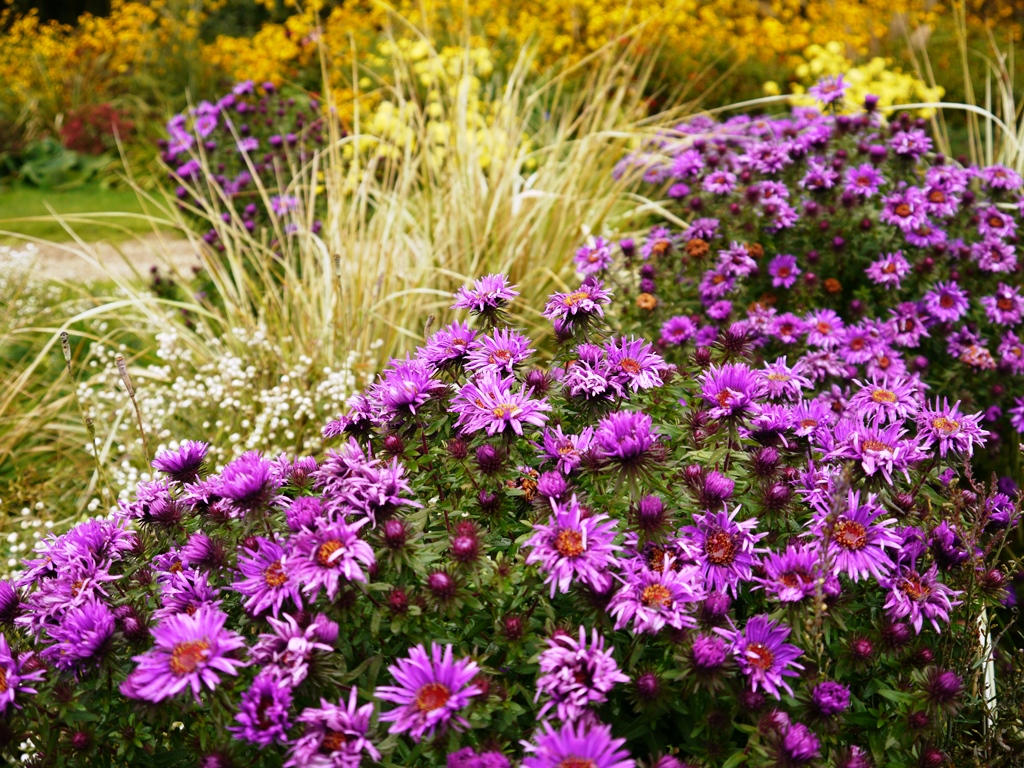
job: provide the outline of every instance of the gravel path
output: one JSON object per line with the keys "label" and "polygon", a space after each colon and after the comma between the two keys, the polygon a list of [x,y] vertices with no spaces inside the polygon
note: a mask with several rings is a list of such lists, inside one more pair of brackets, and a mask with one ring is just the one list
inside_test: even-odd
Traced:
{"label": "gravel path", "polygon": [[[86,283],[104,279],[111,274],[127,278],[136,273],[145,276],[152,266],[172,266],[183,273],[200,263],[195,251],[187,240],[171,236],[145,234],[114,246],[104,242],[88,244],[85,249],[73,242],[60,244],[50,243],[36,247],[35,269],[37,276],[77,283]],[[0,249],[0,268],[19,258],[6,249]]]}

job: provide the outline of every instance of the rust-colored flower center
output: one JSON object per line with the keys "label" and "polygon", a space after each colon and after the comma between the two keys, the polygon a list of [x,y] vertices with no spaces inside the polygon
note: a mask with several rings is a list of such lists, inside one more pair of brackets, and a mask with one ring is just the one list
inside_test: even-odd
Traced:
{"label": "rust-colored flower center", "polygon": [[331,539],[321,544],[317,550],[316,557],[317,563],[323,567],[334,567],[341,559],[341,552],[344,548],[344,544],[340,541]]}
{"label": "rust-colored flower center", "polygon": [[648,567],[652,570],[659,573],[664,572],[666,552],[659,547],[652,548],[648,557]]}
{"label": "rust-colored flower center", "polygon": [[657,256],[661,256],[668,252],[671,246],[670,241],[663,239],[659,239],[652,245],[651,252]]}
{"label": "rust-colored flower center", "polygon": [[794,330],[794,327],[792,323],[782,323],[779,327],[779,335],[782,337],[786,337],[792,335]]}
{"label": "rust-colored flower center", "polygon": [[898,398],[894,392],[883,389],[877,389],[871,394],[871,398],[875,403],[884,404],[891,404],[896,403]]}
{"label": "rust-colored flower center", "polygon": [[791,272],[790,268],[785,266],[780,266],[777,270],[777,276],[784,278],[790,276]]}
{"label": "rust-colored flower center", "polygon": [[730,535],[724,531],[720,530],[706,537],[705,546],[705,552],[709,561],[715,565],[724,566],[731,564],[735,560],[736,547]]}
{"label": "rust-colored flower center", "polygon": [[906,203],[901,203],[896,206],[894,210],[895,214],[899,216],[904,218],[910,216],[912,211],[910,206]]}
{"label": "rust-colored flower center", "polygon": [[6,693],[9,687],[7,680],[7,676],[6,671],[3,667],[0,667],[0,694]]}
{"label": "rust-colored flower center", "polygon": [[890,261],[891,262],[886,262],[882,268],[882,271],[887,274],[892,274],[897,271],[897,267],[895,263]]}
{"label": "rust-colored flower center", "polygon": [[833,294],[839,293],[842,289],[841,283],[837,279],[829,277],[824,282],[824,286],[827,292]]}
{"label": "rust-colored flower center", "polygon": [[987,221],[989,225],[994,228],[998,228],[1002,227],[1003,223],[1002,219],[995,216],[990,216]]}
{"label": "rust-colored flower center", "polygon": [[794,570],[780,574],[778,578],[780,583],[789,588],[801,588],[812,580],[804,570]]}
{"label": "rust-colored flower center", "polygon": [[660,584],[652,584],[643,589],[641,596],[641,601],[644,606],[649,607],[668,607],[671,603],[672,596],[670,591],[664,586]]}
{"label": "rust-colored flower center", "polygon": [[653,310],[657,305],[657,301],[656,297],[649,293],[644,292],[644,293],[639,294],[636,300],[636,304],[638,308],[646,310]]}
{"label": "rust-colored flower center", "polygon": [[496,364],[508,362],[512,357],[512,351],[504,349],[500,349],[491,352],[487,361],[491,364]]}
{"label": "rust-colored flower center", "polygon": [[872,186],[872,179],[865,175],[860,175],[856,177],[856,183],[861,186],[868,187]]}
{"label": "rust-colored flower center", "polygon": [[572,755],[559,762],[555,768],[597,768],[597,764],[593,760]]}
{"label": "rust-colored flower center", "polygon": [[954,433],[958,431],[960,427],[959,422],[945,417],[937,417],[932,420],[931,424],[933,428],[939,431],[949,433]]}
{"label": "rust-colored flower center", "polygon": [[195,671],[200,664],[206,660],[210,647],[209,643],[204,640],[195,640],[178,643],[174,646],[169,664],[171,671],[178,676],[189,674]]}
{"label": "rust-colored flower center", "polygon": [[772,667],[774,660],[774,654],[766,645],[759,643],[750,643],[746,649],[746,657],[748,662],[751,666],[763,671],[766,671]]}
{"label": "rust-colored flower center", "polygon": [[929,193],[928,198],[930,202],[938,204],[946,202],[947,198],[945,194],[941,190],[935,189]]}
{"label": "rust-colored flower center", "polygon": [[727,389],[725,389],[714,397],[722,408],[731,407],[732,393]]}
{"label": "rust-colored flower center", "polygon": [[576,306],[578,304],[589,297],[589,293],[582,291],[578,291],[569,294],[564,298],[563,302],[565,306],[570,307]]}
{"label": "rust-colored flower center", "polygon": [[891,451],[894,447],[882,441],[874,439],[869,439],[862,442],[862,450],[879,451]]}
{"label": "rust-colored flower center", "polygon": [[267,586],[274,588],[282,586],[287,582],[288,578],[284,571],[281,560],[277,560],[268,567],[264,572],[264,580]]}
{"label": "rust-colored flower center", "polygon": [[347,744],[348,740],[345,734],[337,731],[328,731],[323,737],[320,749],[321,753],[330,754],[341,749]]}
{"label": "rust-colored flower center", "polygon": [[926,599],[930,595],[931,591],[930,587],[922,583],[920,576],[916,573],[912,572],[900,581],[899,589],[912,600],[916,602],[920,602]]}
{"label": "rust-colored flower center", "polygon": [[1002,297],[997,300],[996,304],[999,309],[1003,311],[1009,311],[1013,309],[1013,302],[1010,298]]}
{"label": "rust-colored flower center", "polygon": [[416,707],[422,712],[431,712],[444,706],[448,701],[450,697],[450,689],[442,683],[434,682],[421,687],[417,693],[416,700]]}
{"label": "rust-colored flower center", "polygon": [[887,356],[883,355],[877,359],[877,363],[880,368],[884,370],[891,366],[891,360]]}
{"label": "rust-colored flower center", "polygon": [[726,278],[723,274],[716,274],[712,276],[711,281],[713,285],[718,285],[724,282]]}
{"label": "rust-colored flower center", "polygon": [[854,351],[859,351],[863,349],[866,343],[865,339],[862,337],[855,337],[850,343],[850,348]]}
{"label": "rust-colored flower center", "polygon": [[801,428],[812,428],[818,426],[818,420],[810,418],[804,418],[800,423]]}
{"label": "rust-colored flower center", "polygon": [[492,411],[493,415],[497,418],[502,419],[507,416],[512,417],[518,414],[521,410],[518,405],[509,403],[504,404],[500,404],[493,408]]}
{"label": "rust-colored flower center", "polygon": [[844,518],[841,518],[836,524],[834,530],[834,539],[838,545],[848,550],[857,551],[863,549],[867,542],[867,532],[864,526],[858,522]]}
{"label": "rust-colored flower center", "polygon": [[640,373],[641,367],[637,361],[631,358],[626,358],[619,362],[620,368],[629,375],[636,375]]}
{"label": "rust-colored flower center", "polygon": [[700,258],[709,252],[709,247],[707,242],[699,238],[695,238],[688,241],[685,247],[686,252],[693,258]]}
{"label": "rust-colored flower center", "polygon": [[817,331],[822,334],[826,335],[830,334],[832,330],[832,326],[830,324],[823,321],[819,321],[816,326]]}
{"label": "rust-colored flower center", "polygon": [[583,554],[586,550],[583,541],[583,537],[580,531],[572,529],[563,529],[557,535],[555,539],[555,549],[564,557],[575,558]]}
{"label": "rust-colored flower center", "polygon": [[939,300],[939,305],[943,308],[947,309],[952,307],[955,303],[953,297],[948,294],[942,294]]}

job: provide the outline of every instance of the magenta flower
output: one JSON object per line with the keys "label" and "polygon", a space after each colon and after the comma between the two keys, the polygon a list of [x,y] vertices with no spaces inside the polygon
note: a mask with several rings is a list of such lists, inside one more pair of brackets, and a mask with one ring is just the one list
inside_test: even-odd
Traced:
{"label": "magenta flower", "polygon": [[1024,182],[1022,182],[1021,176],[1011,169],[1001,165],[994,165],[981,169],[981,177],[983,182],[989,189],[1003,191],[1012,191],[1021,187]]}
{"label": "magenta flower", "polygon": [[425,358],[412,358],[407,355],[406,359],[393,358],[389,361],[388,368],[369,389],[368,395],[377,406],[381,415],[387,419],[403,415],[414,415],[435,395],[443,391],[444,385],[434,378],[435,370]]}
{"label": "magenta flower", "polygon": [[543,695],[548,698],[538,713],[538,719],[543,719],[548,711],[554,710],[557,717],[564,722],[573,722],[581,718],[591,706],[603,704],[616,684],[629,682],[629,677],[621,672],[613,656],[614,647],[605,648],[605,639],[593,628],[588,646],[585,627],[580,626],[578,640],[567,633],[560,633],[547,640],[548,648],[540,653],[539,664],[541,675],[537,680],[535,702]]}
{"label": "magenta flower", "polygon": [[421,358],[430,364],[438,368],[443,368],[450,365],[462,364],[466,358],[471,345],[475,339],[477,334],[466,322],[454,322],[433,334],[427,341],[425,346],[418,353]]}
{"label": "magenta flower", "polygon": [[281,619],[266,617],[274,632],[260,634],[250,654],[253,663],[275,670],[293,686],[299,685],[308,675],[308,665],[316,651],[331,653],[338,633],[338,625],[323,614],[317,614],[304,629],[290,614],[283,614]]}
{"label": "magenta flower", "polygon": [[322,526],[315,530],[306,529],[295,535],[287,561],[288,568],[295,580],[302,585],[303,592],[309,596],[310,602],[315,601],[321,589],[326,589],[328,599],[334,601],[343,583],[367,581],[363,568],[370,568],[376,562],[372,548],[358,537],[359,529],[371,521],[367,517],[351,524],[341,520]]}
{"label": "magenta flower", "polygon": [[743,631],[720,628],[714,629],[731,643],[733,653],[741,670],[749,677],[753,691],[761,689],[777,699],[781,698],[780,690],[785,690],[791,697],[794,692],[785,678],[798,676],[803,666],[795,661],[803,654],[802,649],[785,642],[792,630],[780,622],[774,622],[766,615],[756,615],[749,619]]}
{"label": "magenta flower", "polygon": [[766,364],[762,370],[755,371],[755,375],[763,387],[767,396],[772,399],[785,398],[789,400],[800,400],[802,389],[812,389],[812,382],[798,372],[799,365],[792,367],[787,366],[787,358],[783,357],[772,363]]}
{"label": "magenta flower", "polygon": [[16,701],[19,694],[36,694],[37,690],[25,684],[30,684],[41,681],[45,675],[45,668],[40,666],[30,671],[25,670],[26,665],[32,660],[34,654],[30,652],[15,655],[12,651],[4,634],[0,632],[0,680],[4,685],[0,687],[0,713],[6,712],[10,706],[20,708]]}
{"label": "magenta flower", "polygon": [[937,632],[941,632],[939,621],[949,624],[949,612],[961,602],[950,599],[962,593],[951,589],[937,580],[937,566],[933,563],[931,568],[923,574],[911,567],[900,565],[889,579],[879,582],[882,587],[890,590],[884,607],[893,622],[909,618],[916,632],[920,634],[924,619],[929,620]]}
{"label": "magenta flower", "polygon": [[236,675],[246,663],[230,656],[234,651],[245,648],[245,641],[238,633],[223,629],[229,616],[216,608],[203,606],[191,614],[180,614],[166,618],[150,631],[156,643],[148,653],[132,658],[138,665],[121,686],[121,694],[129,698],[159,702],[190,688],[197,702],[203,685],[212,690],[220,684],[221,674]]}
{"label": "magenta flower", "polygon": [[661,332],[661,341],[666,344],[679,345],[683,344],[690,339],[696,334],[697,327],[693,320],[685,316],[675,316],[666,321],[662,327]]}
{"label": "magenta flower", "polygon": [[615,553],[622,548],[614,543],[616,522],[604,514],[593,514],[581,507],[574,494],[566,505],[552,502],[552,514],[546,524],[535,524],[534,533],[523,546],[532,550],[526,559],[526,564],[538,564],[545,573],[545,583],[551,585],[551,598],[558,592],[566,593],[576,578],[599,592],[605,592],[611,584],[610,571],[614,569]]}
{"label": "magenta flower", "polygon": [[713,418],[726,418],[739,415],[750,408],[755,399],[763,395],[764,389],[754,372],[746,365],[741,363],[732,363],[721,366],[713,366],[701,376],[702,397],[712,406],[708,414]]}
{"label": "magenta flower", "polygon": [[612,339],[604,345],[609,366],[621,385],[634,391],[650,389],[662,386],[663,382],[661,377],[668,367],[661,356],[652,351],[652,345],[643,339],[631,337],[628,341],[624,338]]}
{"label": "magenta flower", "polygon": [[545,459],[555,462],[557,470],[565,474],[572,472],[582,461],[583,457],[590,449],[594,433],[593,427],[585,427],[579,435],[563,433],[561,426],[557,426],[553,429],[545,429],[543,435],[543,455]]}
{"label": "magenta flower", "polygon": [[455,295],[456,300],[451,309],[467,309],[476,314],[491,315],[502,309],[520,293],[514,287],[510,285],[506,277],[500,274],[492,274],[474,281],[472,288],[463,285]]}
{"label": "magenta flower", "polygon": [[548,419],[544,412],[552,409],[546,399],[534,399],[530,397],[531,390],[513,392],[514,376],[504,377],[485,371],[462,387],[451,403],[450,410],[457,415],[456,425],[468,434],[483,429],[491,436],[510,430],[518,435],[523,435],[523,424],[531,424],[537,427],[543,427]]}
{"label": "magenta flower", "polygon": [[773,258],[768,267],[768,271],[772,278],[772,285],[777,288],[789,288],[794,285],[801,271],[797,265],[797,261],[795,256],[788,254],[780,254]]}
{"label": "magenta flower", "polygon": [[784,603],[800,602],[809,597],[814,596],[818,588],[817,583],[821,574],[821,553],[817,547],[798,544],[790,544],[783,553],[770,553],[762,560],[766,576],[755,579],[764,589],[767,594]]}
{"label": "magenta flower", "polygon": [[549,298],[542,315],[556,325],[556,330],[567,330],[577,327],[585,327],[593,318],[604,317],[604,306],[611,302],[611,294],[604,290],[603,283],[595,279],[589,279],[574,291],[566,293],[554,293]]}
{"label": "magenta flower", "polygon": [[694,628],[698,625],[692,614],[693,604],[704,598],[703,586],[700,582],[700,574],[692,567],[674,571],[670,566],[659,571],[642,569],[626,573],[624,586],[613,596],[607,607],[608,613],[616,619],[615,629],[620,630],[632,621],[634,634],[656,634],[667,625],[677,629]]}
{"label": "magenta flower", "polygon": [[987,316],[990,321],[998,325],[1015,326],[1024,318],[1024,297],[1021,297],[1019,289],[1015,286],[1009,286],[1003,283],[999,283],[995,295],[982,297],[980,301],[985,310]]}
{"label": "magenta flower", "polygon": [[728,171],[719,170],[711,173],[706,176],[702,184],[703,189],[710,193],[718,195],[727,195],[735,189],[737,179],[736,175]]}
{"label": "magenta flower", "polygon": [[866,475],[871,476],[879,472],[890,483],[893,471],[901,471],[906,475],[910,465],[927,457],[916,439],[905,439],[906,431],[898,422],[885,426],[863,424],[851,419],[844,419],[836,426],[835,433],[836,448],[826,455],[826,459],[850,459],[859,462]]}
{"label": "magenta flower", "polygon": [[849,707],[850,697],[850,692],[848,688],[840,683],[832,681],[824,681],[815,685],[812,691],[811,700],[813,706],[817,713],[825,717],[831,717],[843,713]]}
{"label": "magenta flower", "polygon": [[513,330],[507,328],[494,331],[492,335],[477,337],[470,345],[465,367],[473,372],[486,371],[495,374],[512,373],[514,368],[525,360],[532,354],[529,339]]}
{"label": "magenta flower", "polygon": [[377,698],[395,703],[400,706],[381,714],[380,721],[393,723],[389,730],[391,734],[408,733],[417,742],[425,736],[429,739],[438,730],[443,733],[453,721],[456,728],[468,726],[468,722],[459,714],[481,690],[471,683],[479,670],[475,662],[467,659],[454,660],[452,646],[432,643],[429,657],[422,644],[410,649],[408,657],[400,659],[388,668],[397,685],[379,687],[376,692]]}
{"label": "magenta flower", "polygon": [[833,310],[823,309],[810,313],[805,319],[805,326],[807,333],[807,341],[808,345],[819,347],[826,349],[832,349],[839,345],[840,341],[839,335],[845,328],[843,321]]}
{"label": "magenta flower", "polygon": [[768,533],[753,533],[758,523],[756,517],[736,523],[736,517],[741,508],[737,506],[730,515],[727,511],[711,512],[693,516],[697,526],[687,526],[681,531],[687,534],[697,550],[700,566],[704,575],[705,587],[708,592],[730,592],[738,597],[740,583],[751,580],[753,576],[752,568],[758,563],[756,543]]}
{"label": "magenta flower", "polygon": [[832,503],[826,498],[822,500],[812,500],[818,510],[811,522],[811,533],[827,545],[827,555],[834,573],[843,573],[856,582],[870,575],[877,580],[885,579],[892,567],[892,562],[886,550],[891,549],[898,552],[902,544],[900,537],[893,529],[897,521],[892,518],[880,519],[886,512],[877,502],[875,494],[866,494],[862,505],[860,492],[851,488],[847,492],[846,507],[837,517],[832,511]]}
{"label": "magenta flower", "polygon": [[921,408],[917,398],[918,384],[914,381],[896,378],[890,379],[886,377],[880,383],[874,379],[866,384],[859,381],[855,382],[862,388],[849,399],[849,407],[856,410],[863,418],[869,418],[880,424],[901,422],[905,419],[914,417]]}
{"label": "magenta flower", "polygon": [[960,400],[950,407],[947,400],[943,398],[941,407],[937,399],[931,407],[924,410],[917,417],[918,435],[930,443],[938,442],[940,455],[944,458],[950,450],[973,457],[973,447],[983,445],[989,432],[981,428],[979,424],[984,414],[965,415],[959,411]]}
{"label": "magenta flower", "polygon": [[332,704],[321,697],[321,708],[304,708],[297,721],[305,726],[305,734],[295,741],[284,768],[359,768],[364,752],[375,762],[379,762],[382,756],[367,736],[374,708],[372,703],[358,707],[357,689],[353,686],[347,703]]}
{"label": "magenta flower", "polygon": [[49,628],[49,635],[54,644],[42,650],[41,656],[60,669],[67,670],[78,668],[91,661],[97,664],[115,630],[115,620],[110,608],[104,603],[93,597],[81,604],[70,607],[61,618],[60,624]]}
{"label": "magenta flower", "polygon": [[842,101],[849,86],[844,80],[844,74],[836,76],[826,76],[822,78],[813,86],[808,89],[808,94],[816,98],[824,105],[829,105],[838,101]]}
{"label": "magenta flower", "polygon": [[925,308],[931,316],[940,321],[947,322],[955,322],[967,313],[969,306],[966,292],[961,289],[955,281],[936,283],[932,289],[924,295],[923,300]]}
{"label": "magenta flower", "polygon": [[578,273],[586,276],[600,273],[612,265],[613,261],[611,244],[604,237],[596,237],[590,239],[585,245],[578,249],[575,255],[575,261]]}
{"label": "magenta flower", "polygon": [[170,477],[174,481],[182,483],[194,482],[198,480],[209,446],[206,442],[185,440],[176,451],[167,450],[160,452],[152,462],[152,466]]}
{"label": "magenta flower", "polygon": [[845,178],[846,182],[845,191],[864,199],[871,197],[877,193],[881,185],[885,183],[885,178],[871,163],[865,163],[858,166],[847,169]]}
{"label": "magenta flower", "polygon": [[665,256],[672,252],[675,247],[675,237],[668,228],[658,226],[653,228],[646,238],[644,244],[639,251],[644,260],[650,259],[651,257],[660,258]]}
{"label": "magenta flower", "polygon": [[265,748],[277,743],[288,743],[287,732],[291,726],[289,711],[292,701],[292,690],[286,681],[274,670],[266,670],[257,675],[249,689],[243,694],[239,703],[239,711],[234,718],[240,725],[227,727],[235,738]]}
{"label": "magenta flower", "polygon": [[286,550],[281,544],[262,537],[257,537],[255,550],[249,549],[240,552],[237,565],[242,578],[231,585],[234,590],[245,596],[244,607],[252,616],[258,616],[268,610],[276,617],[287,599],[297,608],[302,609],[302,601],[299,592],[299,584],[285,564]]}
{"label": "magenta flower", "polygon": [[916,187],[911,187],[886,197],[883,211],[879,215],[879,221],[896,226],[905,233],[911,232],[926,223],[926,212],[924,192]]}
{"label": "magenta flower", "polygon": [[635,762],[622,747],[626,740],[612,738],[610,726],[600,724],[591,725],[582,721],[578,723],[565,723],[557,731],[547,722],[541,724],[542,731],[535,736],[535,744],[523,742],[525,750],[529,753],[522,761],[523,768],[634,768]]}
{"label": "magenta flower", "polygon": [[875,284],[890,288],[899,289],[903,277],[910,272],[911,267],[908,261],[903,257],[902,252],[897,250],[891,253],[884,254],[864,271]]}

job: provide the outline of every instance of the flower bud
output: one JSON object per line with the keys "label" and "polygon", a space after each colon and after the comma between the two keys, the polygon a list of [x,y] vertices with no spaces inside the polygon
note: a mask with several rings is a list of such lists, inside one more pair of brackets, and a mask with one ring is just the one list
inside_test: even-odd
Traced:
{"label": "flower bud", "polygon": [[434,598],[441,602],[447,602],[454,598],[457,590],[457,586],[454,580],[447,572],[438,570],[429,574],[427,578],[427,587]]}
{"label": "flower bud", "polygon": [[478,494],[478,502],[482,511],[486,513],[493,513],[498,510],[500,503],[500,499],[496,494],[481,490]]}
{"label": "flower bud", "polygon": [[475,456],[477,465],[480,471],[486,475],[491,475],[496,473],[501,470],[504,459],[500,450],[489,444],[485,444],[477,448]]}
{"label": "flower bud", "polygon": [[657,675],[653,672],[648,671],[641,674],[635,679],[635,686],[637,695],[640,700],[646,702],[653,702],[658,698],[662,690],[662,685],[660,680]]}
{"label": "flower bud", "polygon": [[383,444],[384,452],[387,454],[394,456],[401,455],[405,448],[404,442],[398,435],[390,434],[385,437]]}
{"label": "flower bud", "polygon": [[537,482],[537,493],[547,499],[558,500],[562,498],[567,492],[568,486],[565,479],[562,474],[556,471],[549,471],[542,474]]}
{"label": "flower bud", "polygon": [[501,634],[508,640],[513,642],[521,639],[525,631],[525,622],[521,616],[515,614],[511,614],[504,617],[501,621]]}
{"label": "flower bud", "polygon": [[392,550],[400,550],[405,546],[407,539],[407,530],[403,521],[395,518],[390,518],[383,525],[383,533],[385,546]]}
{"label": "flower bud", "polygon": [[462,460],[466,458],[468,454],[468,447],[465,441],[460,438],[453,438],[447,442],[447,448],[450,455],[457,460]]}
{"label": "flower bud", "polygon": [[660,497],[653,495],[647,495],[641,501],[637,510],[637,524],[641,531],[649,534],[660,530],[666,521],[665,507]]}
{"label": "flower bud", "polygon": [[394,587],[388,595],[388,605],[391,611],[396,614],[405,613],[408,609],[409,603],[407,595],[402,588]]}
{"label": "flower bud", "polygon": [[464,521],[456,525],[454,534],[451,540],[451,555],[454,560],[462,564],[469,564],[474,562],[478,559],[480,551],[479,533],[475,524],[470,521]]}
{"label": "flower bud", "polygon": [[752,469],[755,475],[759,477],[765,478],[773,476],[778,468],[779,458],[778,451],[772,447],[763,447],[754,454],[752,465]]}

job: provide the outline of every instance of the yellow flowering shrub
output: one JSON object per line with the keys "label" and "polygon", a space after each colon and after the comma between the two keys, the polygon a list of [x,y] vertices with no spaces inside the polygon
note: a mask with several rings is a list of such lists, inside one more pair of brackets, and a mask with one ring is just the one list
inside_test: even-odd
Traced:
{"label": "yellow flowering shrub", "polygon": [[[857,111],[863,105],[865,96],[872,94],[878,97],[878,104],[881,108],[902,104],[939,102],[946,93],[941,86],[930,87],[916,75],[904,72],[888,58],[874,57],[865,63],[857,66],[847,57],[843,44],[833,41],[825,45],[810,45],[801,56],[794,57],[794,81],[790,85],[793,103],[800,106],[813,106],[815,98],[806,94],[807,88],[818,82],[822,77],[844,75],[844,81],[849,87],[844,98],[849,111]],[[764,87],[766,95],[778,95],[781,90],[775,82],[767,82]],[[935,109],[920,109],[919,113],[924,117],[931,117]]]}

